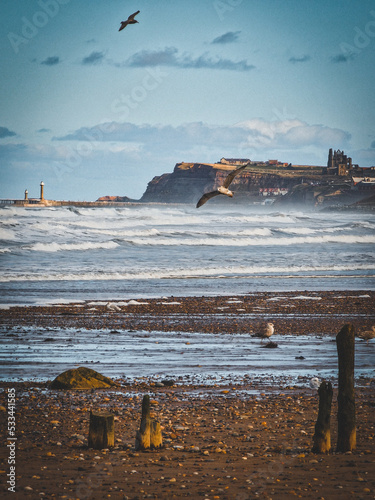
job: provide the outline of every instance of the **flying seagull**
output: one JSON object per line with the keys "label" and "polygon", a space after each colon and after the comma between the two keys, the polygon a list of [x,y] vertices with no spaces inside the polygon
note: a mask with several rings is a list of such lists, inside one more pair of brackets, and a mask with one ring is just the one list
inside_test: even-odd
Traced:
{"label": "flying seagull", "polygon": [[218,195],[223,194],[233,198],[233,192],[228,189],[234,178],[244,169],[251,163],[249,162],[245,164],[230,172],[226,178],[222,186],[220,186],[214,191],[207,193],[203,194],[203,195],[199,200],[196,206],[197,209],[210,199]]}
{"label": "flying seagull", "polygon": [[138,23],[138,21],[134,19],[137,14],[139,14],[140,11],[138,9],[138,11],[129,16],[127,20],[121,22],[121,27],[120,25],[119,31],[123,30],[127,25],[132,24]]}

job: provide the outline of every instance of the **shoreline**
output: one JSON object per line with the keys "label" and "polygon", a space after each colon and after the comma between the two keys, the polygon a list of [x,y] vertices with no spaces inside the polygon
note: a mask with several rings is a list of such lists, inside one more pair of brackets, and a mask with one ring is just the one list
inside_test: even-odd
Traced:
{"label": "shoreline", "polygon": [[314,331],[323,334],[336,334],[344,323],[350,322],[357,328],[371,328],[375,321],[375,292],[371,290],[305,291],[267,292],[254,292],[239,295],[174,296],[142,299],[92,300],[77,300],[72,302],[46,305],[13,306],[7,309],[0,309],[0,324],[5,326],[26,325],[39,327],[70,327],[91,329],[111,328],[153,331],[169,331],[215,333],[249,333],[249,324],[267,320],[277,322],[278,333],[300,335]]}
{"label": "shoreline", "polygon": [[[317,392],[309,387],[307,377],[296,383],[286,380],[282,385],[277,377],[251,376],[201,381],[193,376],[175,380],[174,386],[158,387],[158,377],[143,375],[140,362],[137,378],[113,377],[120,385],[112,389],[62,391],[49,389],[49,383],[30,380],[0,382],[0,420],[6,429],[7,397],[10,389],[15,396],[16,441],[15,446],[15,494],[5,489],[9,467],[6,434],[2,440],[0,463],[3,498],[33,498],[138,500],[149,498],[165,500],[184,498],[214,500],[249,500],[253,498],[288,500],[292,497],[308,499],[360,499],[375,498],[375,483],[372,472],[375,464],[375,386],[373,377],[356,378],[357,448],[349,453],[336,453],[337,431],[337,383],[333,381],[331,429],[332,449],[330,454],[318,455],[311,452],[319,402]],[[221,344],[224,340],[248,338],[250,329],[265,321],[273,321],[276,327],[275,340],[281,343],[289,338],[304,339],[307,334],[331,341],[345,323],[353,323],[356,329],[373,325],[375,320],[375,293],[367,290],[351,291],[256,293],[236,296],[170,297],[105,302],[90,301],[48,306],[16,307],[0,311],[0,315],[5,342],[22,341],[33,350],[30,340],[36,338],[53,352],[54,344],[44,340],[65,331],[81,331],[84,339],[105,331],[104,346],[111,331],[114,345],[130,332],[140,342],[156,340],[166,335],[185,346],[185,336],[201,334]],[[152,414],[161,422],[164,447],[159,450],[140,452],[134,450],[135,435],[140,423],[142,397],[148,393],[152,401]],[[115,418],[115,447],[96,451],[88,447],[89,410],[110,412]],[[359,341],[362,351],[371,355],[375,343]],[[274,356],[277,349],[261,349],[257,338],[257,348],[268,357]],[[101,371],[101,365],[93,365],[94,370]]]}

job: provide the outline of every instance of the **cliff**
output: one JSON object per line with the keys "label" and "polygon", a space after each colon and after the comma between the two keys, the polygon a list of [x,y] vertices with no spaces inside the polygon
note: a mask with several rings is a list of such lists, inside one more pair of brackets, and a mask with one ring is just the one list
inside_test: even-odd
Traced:
{"label": "cliff", "polygon": [[[230,165],[201,163],[177,163],[172,173],[154,177],[148,184],[147,188],[140,201],[145,202],[178,203],[196,203],[203,193],[214,190],[220,186],[230,171],[236,168]],[[230,187],[234,194],[233,202],[259,200],[259,189],[264,188],[275,188],[291,190],[297,185],[301,184],[303,180],[310,179],[312,182],[321,176],[321,169],[307,168],[277,170],[273,168],[256,165],[251,165],[242,172],[235,178]],[[213,202],[220,202],[221,197],[217,199]]]}

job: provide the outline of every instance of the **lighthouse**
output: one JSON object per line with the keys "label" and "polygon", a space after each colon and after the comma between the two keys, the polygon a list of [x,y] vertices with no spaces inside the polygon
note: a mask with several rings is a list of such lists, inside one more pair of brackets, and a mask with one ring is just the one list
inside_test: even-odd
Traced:
{"label": "lighthouse", "polygon": [[24,195],[24,200],[27,201],[28,201],[28,191],[26,188]]}
{"label": "lighthouse", "polygon": [[43,201],[44,199],[44,183],[45,182],[41,181],[40,186],[40,200]]}

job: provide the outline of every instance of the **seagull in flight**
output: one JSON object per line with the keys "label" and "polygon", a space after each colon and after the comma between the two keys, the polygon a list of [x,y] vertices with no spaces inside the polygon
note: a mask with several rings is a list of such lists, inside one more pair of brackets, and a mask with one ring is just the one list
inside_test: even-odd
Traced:
{"label": "seagull in flight", "polygon": [[218,195],[223,194],[233,198],[233,192],[228,189],[234,178],[244,169],[251,163],[249,162],[245,164],[230,172],[226,178],[222,186],[220,186],[214,191],[207,193],[203,194],[203,195],[199,200],[196,206],[197,209],[210,199]]}
{"label": "seagull in flight", "polygon": [[139,9],[138,11],[137,11],[131,15],[130,15],[126,21],[122,21],[120,26],[119,31],[123,30],[127,25],[132,24],[138,23],[138,21],[134,19],[136,15],[140,13]]}

